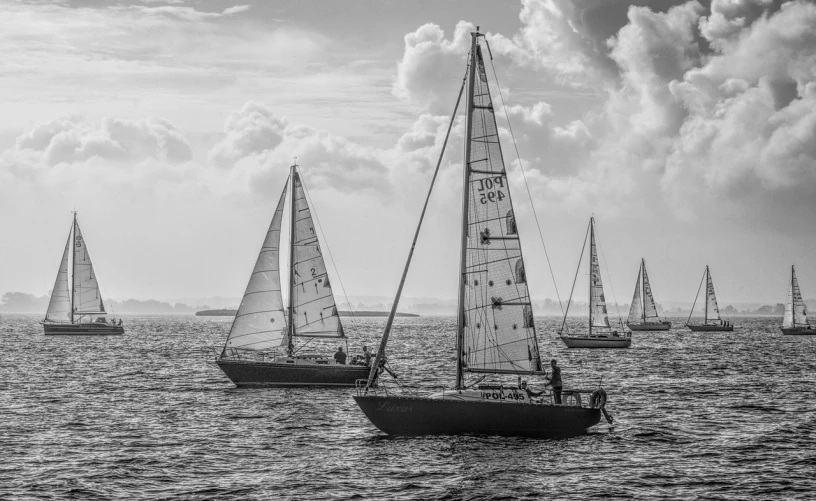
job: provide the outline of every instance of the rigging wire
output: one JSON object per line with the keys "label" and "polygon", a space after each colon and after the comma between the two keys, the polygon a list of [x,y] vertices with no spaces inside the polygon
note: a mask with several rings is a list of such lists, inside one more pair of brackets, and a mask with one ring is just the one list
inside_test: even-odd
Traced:
{"label": "rigging wire", "polygon": [[[704,272],[699,285],[698,288],[697,295],[696,293],[695,299],[691,308],[690,314],[687,320],[687,325],[688,325],[693,314],[697,299],[698,299],[700,290],[701,290],[702,284],[705,279],[705,272]],[[708,319],[704,319],[704,324],[706,320]]]}
{"label": "rigging wire", "polygon": [[[545,254],[546,259],[562,314],[565,311],[560,296],[555,279],[554,274],[539,222],[526,176],[509,117],[501,88],[493,62],[492,52],[490,54],[490,61],[491,65],[497,85],[497,89],[508,124],[508,128],[512,139],[519,164],[519,167],[522,174],[529,200],[530,200],[534,217],[541,241]],[[487,43],[488,50],[490,53],[489,44]]]}
{"label": "rigging wire", "polygon": [[573,295],[575,286],[577,282],[578,274],[579,274],[584,253],[589,235],[590,228],[588,224],[588,226],[585,235],[585,239],[583,243],[578,265],[574,279],[567,306],[563,319],[561,328],[558,332],[563,332],[566,326],[566,322],[567,316]]}
{"label": "rigging wire", "polygon": [[[604,267],[608,273],[606,273],[609,280],[609,284],[613,294],[613,300],[615,301],[616,309],[618,316],[618,320],[620,325],[622,326],[622,319],[619,306],[614,289],[606,258],[602,247],[599,242],[601,238],[596,238],[596,244],[599,248],[601,252],[601,256],[603,260]],[[596,235],[597,233],[597,227],[596,229]]]}

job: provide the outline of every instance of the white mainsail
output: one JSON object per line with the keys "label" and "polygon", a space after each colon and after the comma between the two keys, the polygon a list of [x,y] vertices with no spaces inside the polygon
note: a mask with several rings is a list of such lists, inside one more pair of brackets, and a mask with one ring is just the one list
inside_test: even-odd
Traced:
{"label": "white mainsail", "polygon": [[89,253],[78,223],[75,219],[74,227],[73,295],[73,316],[85,315],[106,314],[98,284]]}
{"label": "white mainsail", "polygon": [[643,303],[641,293],[642,265],[638,275],[635,290],[630,309],[628,321],[631,324],[639,323],[643,321]]}
{"label": "white mainsail", "polygon": [[342,325],[336,306],[326,267],[318,240],[310,210],[299,175],[295,169],[293,173],[293,191],[294,249],[291,272],[293,279],[293,306],[294,332],[296,336],[309,337],[344,337]]}
{"label": "white mainsail", "polygon": [[721,320],[717,302],[716,295],[715,295],[713,283],[708,266],[706,269],[707,286],[706,309],[706,323],[710,320],[717,321]]}
{"label": "white mainsail", "polygon": [[642,260],[643,309],[643,316],[645,322],[651,321],[649,320],[660,322],[659,315],[658,315],[646,269],[645,266],[645,260]]}
{"label": "white mainsail", "polygon": [[505,373],[529,373],[542,370],[521,248],[510,193],[481,49],[477,44],[475,54],[476,67],[473,72],[469,130],[470,143],[466,160],[468,200],[465,219],[467,235],[464,254],[464,268],[461,286],[463,317],[461,340],[463,369],[472,372]]}
{"label": "white mainsail", "polygon": [[591,219],[590,252],[590,305],[591,327],[610,327],[604,293],[595,241],[594,228],[594,218]]}
{"label": "white mainsail", "polygon": [[282,219],[288,183],[283,190],[243,297],[224,348],[237,348],[253,350],[265,350],[279,346],[287,331],[285,314],[281,289],[279,249]]}
{"label": "white mainsail", "polygon": [[69,251],[71,244],[71,231],[69,231],[69,235],[67,240],[56,280],[51,295],[45,319],[52,322],[60,322],[71,321],[71,306],[70,279],[68,271],[69,265]]}
{"label": "white mainsail", "polygon": [[791,275],[791,280],[789,284],[784,313],[782,327],[787,328],[791,328],[797,326],[808,326],[806,306],[803,300],[794,268],[792,266]]}

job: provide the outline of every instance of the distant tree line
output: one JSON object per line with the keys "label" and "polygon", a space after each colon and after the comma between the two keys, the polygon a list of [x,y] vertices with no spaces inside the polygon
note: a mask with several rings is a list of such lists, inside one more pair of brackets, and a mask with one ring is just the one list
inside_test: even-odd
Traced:
{"label": "distant tree line", "polygon": [[[193,313],[199,310],[210,309],[207,305],[190,306],[180,303],[172,304],[155,300],[143,300],[130,299],[123,301],[105,300],[106,307],[109,312],[124,313]],[[44,315],[48,307],[50,296],[36,296],[32,294],[17,292],[6,292],[0,298],[0,312],[11,313],[40,313]]]}

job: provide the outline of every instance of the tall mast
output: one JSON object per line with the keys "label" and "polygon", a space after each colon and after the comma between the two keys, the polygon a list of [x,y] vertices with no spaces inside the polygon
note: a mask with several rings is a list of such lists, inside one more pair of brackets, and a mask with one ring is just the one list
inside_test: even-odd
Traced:
{"label": "tall mast", "polygon": [[791,267],[791,307],[792,327],[795,327],[796,322],[795,321],[796,315],[796,311],[794,283],[794,264]]}
{"label": "tall mast", "polygon": [[71,305],[71,310],[70,314],[71,324],[75,323],[74,322],[74,315],[75,293],[76,293],[75,286],[75,249],[76,241],[75,243],[76,233],[76,210],[73,213],[72,233],[71,260],[72,264],[71,275],[71,297],[70,301]]}
{"label": "tall mast", "polygon": [[472,39],[467,101],[466,146],[463,180],[463,191],[461,244],[458,307],[458,320],[456,346],[457,354],[456,377],[455,388],[463,388],[463,351],[465,323],[464,303],[466,275],[466,260],[468,231],[468,210],[469,204],[471,148],[472,132],[471,128],[474,102],[474,83],[476,64],[476,50],[479,33],[478,25],[475,33],[471,33]]}
{"label": "tall mast", "polygon": [[292,356],[294,352],[294,337],[296,332],[295,323],[294,299],[295,281],[294,270],[295,232],[296,210],[295,177],[297,164],[291,166],[290,170],[291,188],[290,233],[289,272],[289,328],[287,350],[287,355]]}
{"label": "tall mast", "polygon": [[641,273],[641,284],[640,282],[641,290],[642,316],[643,324],[646,320],[645,308],[646,304],[645,291],[645,283],[646,279],[645,272],[645,260],[646,259],[642,258]]}
{"label": "tall mast", "polygon": [[707,317],[708,307],[708,293],[709,293],[708,289],[709,285],[711,282],[709,268],[707,264],[705,273],[706,275],[706,288],[707,286],[706,292],[705,309],[704,320],[704,324],[707,324],[708,316]]}
{"label": "tall mast", "polygon": [[592,322],[593,300],[593,289],[592,291],[593,284],[592,267],[594,262],[595,256],[594,222],[594,216],[592,216],[590,220],[590,255],[589,278],[589,336],[591,336],[592,330]]}

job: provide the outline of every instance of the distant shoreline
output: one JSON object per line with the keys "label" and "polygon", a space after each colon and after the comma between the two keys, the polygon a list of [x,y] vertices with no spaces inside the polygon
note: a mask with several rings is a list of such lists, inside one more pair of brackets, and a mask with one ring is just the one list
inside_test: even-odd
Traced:
{"label": "distant shoreline", "polygon": [[[339,315],[342,317],[389,317],[389,312],[381,311],[357,311],[353,312],[347,311],[339,311]],[[197,316],[235,316],[238,311],[234,309],[216,309],[212,310],[207,310],[199,311],[194,314]],[[418,314],[406,313],[397,312],[396,317],[421,317]]]}

